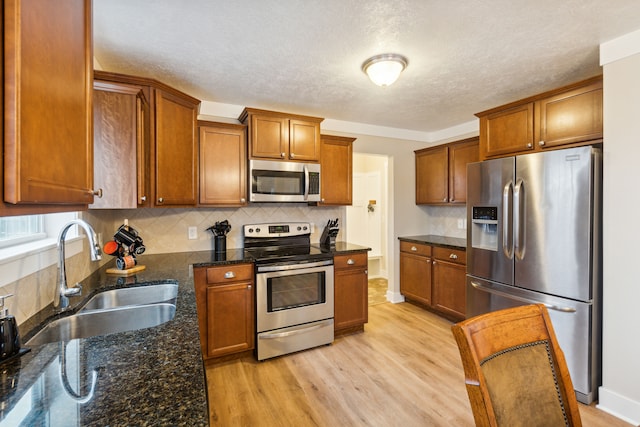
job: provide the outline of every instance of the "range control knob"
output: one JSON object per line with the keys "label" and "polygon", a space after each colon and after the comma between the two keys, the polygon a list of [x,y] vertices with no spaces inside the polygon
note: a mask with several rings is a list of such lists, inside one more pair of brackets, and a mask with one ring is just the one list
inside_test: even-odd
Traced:
{"label": "range control knob", "polygon": [[297,226],[297,231],[301,231],[302,229],[302,227],[301,226]]}
{"label": "range control knob", "polygon": [[260,228],[256,228],[256,233],[260,233],[261,229]]}
{"label": "range control knob", "polygon": [[306,230],[309,228],[307,226],[303,226],[303,230],[307,231]]}
{"label": "range control knob", "polygon": [[253,228],[249,228],[248,231],[249,233],[253,233],[254,229],[253,231]]}

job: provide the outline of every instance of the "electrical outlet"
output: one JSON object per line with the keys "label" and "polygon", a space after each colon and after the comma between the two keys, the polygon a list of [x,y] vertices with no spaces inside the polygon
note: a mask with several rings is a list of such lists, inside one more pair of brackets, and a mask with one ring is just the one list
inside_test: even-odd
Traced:
{"label": "electrical outlet", "polygon": [[457,221],[457,225],[458,229],[463,229],[464,227],[464,220],[462,219],[458,219]]}
{"label": "electrical outlet", "polygon": [[193,226],[188,228],[188,238],[189,240],[193,240],[197,239],[197,227]]}

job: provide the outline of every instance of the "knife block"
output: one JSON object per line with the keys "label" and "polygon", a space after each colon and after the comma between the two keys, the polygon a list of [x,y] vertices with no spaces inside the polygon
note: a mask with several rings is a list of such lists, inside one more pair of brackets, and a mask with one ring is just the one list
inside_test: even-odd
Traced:
{"label": "knife block", "polygon": [[320,245],[327,247],[335,247],[335,240],[339,230],[338,228],[334,227],[325,226],[322,234],[320,238]]}

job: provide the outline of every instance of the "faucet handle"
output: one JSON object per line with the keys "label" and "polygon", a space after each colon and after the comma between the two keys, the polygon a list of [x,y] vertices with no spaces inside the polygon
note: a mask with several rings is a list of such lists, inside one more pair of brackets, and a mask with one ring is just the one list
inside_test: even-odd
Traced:
{"label": "faucet handle", "polygon": [[78,295],[80,294],[82,290],[82,285],[79,283],[77,283],[73,286],[75,287],[67,288],[63,291],[64,296],[73,296]]}

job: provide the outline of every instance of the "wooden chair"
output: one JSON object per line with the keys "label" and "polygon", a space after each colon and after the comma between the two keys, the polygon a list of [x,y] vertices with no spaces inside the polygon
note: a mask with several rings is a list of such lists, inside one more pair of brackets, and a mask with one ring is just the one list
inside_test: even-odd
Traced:
{"label": "wooden chair", "polygon": [[453,333],[458,345],[464,369],[466,386],[474,417],[476,426],[582,426],[578,404],[564,356],[559,346],[546,308],[541,303],[497,311],[468,319],[452,326]]}

